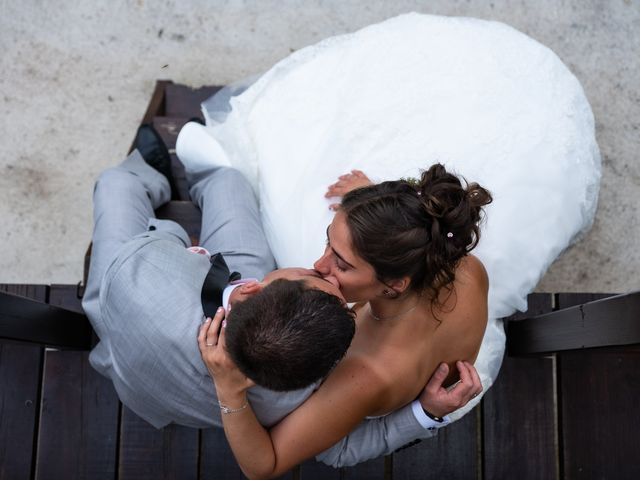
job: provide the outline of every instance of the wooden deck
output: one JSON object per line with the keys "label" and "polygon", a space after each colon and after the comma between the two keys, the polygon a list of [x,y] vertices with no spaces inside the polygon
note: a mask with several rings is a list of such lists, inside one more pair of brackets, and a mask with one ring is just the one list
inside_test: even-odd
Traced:
{"label": "wooden deck", "polygon": [[[310,460],[284,478],[319,479],[530,479],[585,478],[640,479],[640,412],[636,407],[640,386],[640,348],[616,348],[562,353],[544,357],[505,358],[499,378],[477,409],[458,422],[440,432],[438,436],[391,455],[351,468],[335,470]],[[176,426],[156,430],[120,404],[110,382],[95,372],[88,364],[88,352],[46,350],[41,347],[1,343],[0,354],[0,479],[38,478],[140,479],[149,478],[205,479],[242,478],[220,429],[198,430]],[[2,285],[0,289],[70,308],[80,309],[76,285]],[[536,293],[530,297],[530,314],[542,313],[554,307],[585,302],[584,294],[549,295]]]}
{"label": "wooden deck", "polygon": [[[335,470],[310,460],[283,477],[291,479],[575,479],[640,479],[640,409],[636,408],[640,392],[640,346],[571,351],[543,356],[506,357],[498,381],[485,396],[480,406],[460,421],[442,430],[438,436],[391,455],[350,468]],[[91,369],[86,351],[59,351],[5,341],[0,344],[0,479],[158,479],[234,479],[242,477],[220,429],[199,430],[173,426],[158,431],[121,405],[110,382]],[[169,83],[160,83],[144,119],[153,122],[170,148],[174,147],[177,133],[186,120],[198,114],[198,104],[217,89],[213,87],[195,90]],[[81,312],[80,288],[75,285],[0,285],[1,290]],[[530,296],[527,317],[602,297],[589,294],[535,294]],[[181,218],[192,236],[198,237],[198,212],[186,202],[171,202],[158,213],[167,218]],[[183,175],[177,175],[183,201],[188,199]]]}

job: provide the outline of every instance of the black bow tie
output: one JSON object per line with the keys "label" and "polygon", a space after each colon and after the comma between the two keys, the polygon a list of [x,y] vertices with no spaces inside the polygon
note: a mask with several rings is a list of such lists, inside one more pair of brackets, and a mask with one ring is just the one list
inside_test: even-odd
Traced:
{"label": "black bow tie", "polygon": [[205,278],[201,293],[201,301],[204,313],[206,317],[213,317],[218,307],[222,306],[222,301],[223,291],[230,282],[240,279],[241,275],[237,272],[230,273],[229,269],[222,255],[218,253],[211,256],[210,260],[211,266]]}

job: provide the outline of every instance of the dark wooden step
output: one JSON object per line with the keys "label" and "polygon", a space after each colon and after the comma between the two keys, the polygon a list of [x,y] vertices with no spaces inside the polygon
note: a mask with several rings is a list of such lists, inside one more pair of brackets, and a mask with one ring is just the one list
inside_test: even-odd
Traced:
{"label": "dark wooden step", "polygon": [[[6,292],[0,292],[0,338],[7,340],[23,342],[29,342],[41,345],[55,346],[59,348],[87,350],[92,346],[93,331],[84,313],[63,308],[41,301]],[[73,286],[74,294],[77,290],[77,286]]]}
{"label": "dark wooden step", "polygon": [[507,349],[510,356],[521,355],[540,354],[579,349],[640,344],[640,291],[621,295],[591,295],[587,297],[589,301],[559,309],[553,312],[540,314],[521,320],[510,320],[506,323],[507,339]]}
{"label": "dark wooden step", "polygon": [[[40,394],[44,355],[44,347],[37,345],[24,345],[0,342],[0,453],[0,479],[32,478],[34,470],[33,460],[37,445],[37,436],[40,406]],[[0,292],[15,294],[40,302],[46,302],[48,294],[48,287],[44,285],[0,285]]]}

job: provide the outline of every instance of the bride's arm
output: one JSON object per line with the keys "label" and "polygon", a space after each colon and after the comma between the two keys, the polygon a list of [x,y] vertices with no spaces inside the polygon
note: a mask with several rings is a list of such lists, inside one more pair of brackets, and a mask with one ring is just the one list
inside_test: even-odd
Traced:
{"label": "bride's arm", "polygon": [[[227,438],[244,473],[250,478],[269,478],[279,476],[305,460],[324,451],[349,434],[370,412],[374,411],[374,402],[377,396],[371,389],[371,381],[356,368],[352,368],[343,362],[327,379],[320,389],[316,392],[304,403],[269,431],[265,430],[257,421],[252,412],[248,415],[223,415],[223,424]],[[240,396],[235,401],[244,401]]]}
{"label": "bride's arm", "polygon": [[[215,344],[222,314],[216,316],[210,330],[208,321],[202,328],[199,337],[200,350],[215,382],[221,404],[225,406],[222,415],[225,432],[240,465],[248,476],[265,477],[288,470],[301,461],[333,445],[318,456],[319,460],[336,467],[354,464],[389,453],[418,438],[425,438],[435,434],[434,430],[445,425],[428,419],[423,410],[442,417],[463,406],[483,389],[479,377],[472,365],[466,362],[456,362],[461,381],[455,388],[445,389],[443,383],[449,372],[445,363],[434,373],[417,401],[385,417],[365,420],[357,425],[358,421],[376,408],[365,405],[377,403],[384,389],[367,367],[352,360],[342,364],[327,380],[321,389],[270,433],[260,425],[247,402],[245,391],[252,384],[231,362],[224,349],[224,333],[220,342],[222,348],[208,347],[206,341]],[[307,415],[318,421],[309,425]],[[214,332],[207,340],[204,335],[207,331]],[[355,377],[361,381],[355,383],[350,380]],[[314,412],[313,403],[320,405]],[[300,446],[301,438],[305,443]],[[291,451],[282,450],[290,447]],[[311,435],[312,439],[304,438]]]}
{"label": "bride's arm", "polygon": [[[199,344],[205,360],[214,380],[220,403],[229,409],[222,412],[223,427],[229,443],[244,474],[251,478],[268,478],[280,475],[299,463],[325,450],[349,433],[365,416],[375,411],[380,401],[384,401],[384,388],[379,380],[364,363],[358,360],[346,359],[342,361],[313,395],[302,405],[269,431],[261,426],[247,402],[246,389],[252,384],[233,365],[224,348],[224,328],[220,333],[219,343],[217,336],[203,332],[217,332],[222,316],[217,314],[213,321],[204,325],[199,336]],[[207,346],[207,342],[218,345]]]}

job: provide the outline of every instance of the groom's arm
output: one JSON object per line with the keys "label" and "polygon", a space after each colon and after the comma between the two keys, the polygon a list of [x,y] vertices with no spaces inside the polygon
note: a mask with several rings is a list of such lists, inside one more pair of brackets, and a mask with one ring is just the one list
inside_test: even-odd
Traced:
{"label": "groom's arm", "polygon": [[438,429],[447,425],[449,421],[446,415],[462,407],[483,390],[476,369],[470,363],[458,362],[461,381],[448,391],[442,385],[449,373],[446,364],[442,364],[428,382],[419,399],[388,415],[363,421],[358,427],[331,448],[316,456],[317,460],[334,467],[349,466],[391,453],[405,445],[418,439],[428,438],[436,435]]}
{"label": "groom's arm", "polygon": [[435,421],[425,428],[419,421],[414,413],[414,404],[418,404],[418,408],[422,408],[417,400],[408,405],[384,417],[369,419],[364,421],[346,437],[329,449],[316,456],[316,460],[320,461],[335,468],[354,465],[380,456],[389,454],[409,443],[418,439],[428,438],[437,435],[437,428],[449,424],[448,419],[437,425]]}

